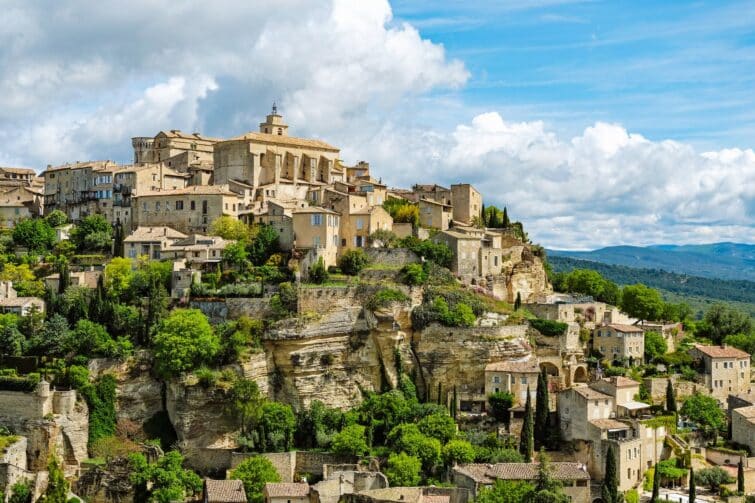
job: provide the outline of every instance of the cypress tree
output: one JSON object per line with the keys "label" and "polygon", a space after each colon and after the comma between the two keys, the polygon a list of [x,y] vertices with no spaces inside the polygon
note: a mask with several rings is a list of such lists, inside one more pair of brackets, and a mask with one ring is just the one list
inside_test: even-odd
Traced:
{"label": "cypress tree", "polygon": [[440,382],[438,382],[437,389],[437,404],[440,405],[442,404],[441,400],[441,396],[442,386]]}
{"label": "cypress tree", "polygon": [[653,485],[652,490],[651,503],[658,503],[660,500],[659,496],[660,484],[660,476],[658,472],[658,464],[654,465],[653,480]]}
{"label": "cypress tree", "polygon": [[451,411],[451,415],[455,420],[457,416],[457,391],[456,386],[454,386],[453,391],[452,407]]}
{"label": "cypress tree", "polygon": [[487,227],[487,220],[486,209],[484,203],[483,203],[481,207],[481,211],[480,216],[482,224],[483,227]]}
{"label": "cypress tree", "polygon": [[618,478],[616,462],[616,455],[613,445],[609,445],[606,455],[604,478],[601,487],[601,497],[604,503],[620,503],[619,495],[617,487],[619,482]]}
{"label": "cypress tree", "polygon": [[534,422],[535,444],[535,448],[540,449],[546,446],[546,441],[548,433],[549,413],[549,399],[547,385],[547,374],[543,368],[538,376],[536,395],[535,420]]}
{"label": "cypress tree", "polygon": [[667,380],[666,397],[666,409],[668,412],[677,413],[677,408],[673,386],[670,380]]}
{"label": "cypress tree", "polygon": [[517,291],[517,295],[514,304],[514,310],[516,311],[520,309],[521,307],[522,302],[521,297],[521,293]]}
{"label": "cypress tree", "polygon": [[505,207],[504,206],[502,219],[501,223],[501,227],[504,228],[508,228],[510,225],[510,221],[507,212],[507,208]]}
{"label": "cypress tree", "polygon": [[530,390],[528,388],[524,416],[524,421],[521,433],[519,450],[525,459],[526,462],[531,462],[534,450],[534,437],[533,424],[534,420],[533,415]]}
{"label": "cypress tree", "polygon": [[69,285],[70,283],[70,270],[68,266],[68,260],[64,257],[60,257],[59,270],[59,277],[58,294],[63,294]]}
{"label": "cypress tree", "polygon": [[696,497],[696,485],[694,472],[694,468],[690,466],[689,477],[689,486],[688,499],[688,503],[695,503]]}
{"label": "cypress tree", "polygon": [[498,212],[497,208],[494,206],[490,208],[490,213],[488,219],[488,224],[490,228],[499,228]]}
{"label": "cypress tree", "polygon": [[738,463],[737,482],[737,490],[739,494],[743,495],[745,491],[744,469],[743,464],[741,457]]}

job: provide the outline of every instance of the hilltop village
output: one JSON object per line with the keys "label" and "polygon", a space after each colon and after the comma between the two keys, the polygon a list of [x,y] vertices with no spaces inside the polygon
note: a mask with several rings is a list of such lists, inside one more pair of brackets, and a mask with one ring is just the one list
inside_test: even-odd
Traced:
{"label": "hilltop village", "polygon": [[0,167],[0,494],[5,502],[87,502],[174,501],[296,503],[416,503],[714,501],[749,501],[755,490],[755,396],[751,388],[750,322],[725,306],[713,306],[702,320],[692,320],[689,307],[665,302],[658,292],[642,285],[618,286],[587,269],[553,275],[542,247],[529,241],[525,228],[463,179],[447,188],[419,178],[412,187],[389,187],[367,162],[344,165],[339,149],[321,140],[294,137],[275,106],[256,131],[225,140],[173,130],[133,139],[133,164],[92,161],[49,166],[39,175],[32,169]]}

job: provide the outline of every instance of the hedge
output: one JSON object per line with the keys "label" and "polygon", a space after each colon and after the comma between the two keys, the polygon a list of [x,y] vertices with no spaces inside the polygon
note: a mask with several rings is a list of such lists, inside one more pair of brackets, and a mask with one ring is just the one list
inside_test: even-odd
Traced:
{"label": "hedge", "polygon": [[10,391],[31,392],[35,391],[40,381],[40,374],[30,374],[25,377],[4,376],[0,376],[0,390]]}
{"label": "hedge", "polygon": [[568,327],[566,323],[556,321],[541,319],[530,319],[530,325],[537,330],[544,336],[559,336],[565,333]]}

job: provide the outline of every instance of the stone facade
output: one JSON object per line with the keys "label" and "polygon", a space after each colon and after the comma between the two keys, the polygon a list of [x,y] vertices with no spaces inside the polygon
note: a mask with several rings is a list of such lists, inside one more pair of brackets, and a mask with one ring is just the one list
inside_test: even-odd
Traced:
{"label": "stone facade", "polygon": [[711,395],[718,399],[722,404],[726,402],[726,398],[730,394],[748,393],[751,389],[750,355],[736,348],[727,346],[708,346],[698,344],[689,350],[690,356],[702,362],[704,368],[703,373],[704,383]]}
{"label": "stone facade", "polygon": [[599,352],[607,361],[624,361],[632,365],[640,365],[644,360],[644,332],[641,328],[631,325],[608,324],[597,327],[593,332],[593,338],[592,343],[593,349]]}

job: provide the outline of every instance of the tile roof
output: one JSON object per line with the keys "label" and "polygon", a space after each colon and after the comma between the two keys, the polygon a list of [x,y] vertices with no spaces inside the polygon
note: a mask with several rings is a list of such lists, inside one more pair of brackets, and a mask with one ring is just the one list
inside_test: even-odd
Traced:
{"label": "tile roof", "polygon": [[238,480],[220,480],[204,479],[204,490],[208,503],[246,503],[247,500],[242,481]]}
{"label": "tile roof", "polygon": [[697,344],[694,347],[702,353],[712,358],[750,358],[750,355],[744,351],[730,346],[709,346]]}
{"label": "tile roof", "polygon": [[585,386],[578,386],[571,388],[573,391],[587,399],[607,399],[612,398],[611,396],[595,390],[589,387]]}
{"label": "tile roof", "polygon": [[218,142],[223,140],[221,139],[203,136],[198,133],[185,133],[179,130],[170,130],[168,131],[161,131],[155,136],[163,135],[169,138],[177,138],[197,140],[203,141],[214,142]]}
{"label": "tile roof", "polygon": [[593,425],[602,430],[620,430],[631,429],[628,425],[619,421],[612,419],[596,419],[588,421]]}
{"label": "tile roof", "polygon": [[732,414],[737,414],[751,421],[748,422],[753,422],[755,419],[755,406],[749,406],[733,409]]}
{"label": "tile roof", "polygon": [[634,325],[618,324],[608,324],[606,326],[615,330],[616,331],[624,333],[642,333],[644,332],[641,328]]}
{"label": "tile roof", "polygon": [[301,497],[308,496],[310,492],[310,487],[308,483],[304,482],[302,483],[266,483],[264,490],[268,497]]}
{"label": "tile roof", "polygon": [[503,361],[490,363],[485,367],[485,371],[520,373],[539,373],[540,371],[537,359],[531,358],[526,360],[512,361]]}
{"label": "tile roof", "polygon": [[139,226],[134,232],[124,239],[124,242],[158,241],[165,239],[179,239],[186,238],[187,235],[169,227],[165,226]]}
{"label": "tile roof", "polygon": [[14,297],[10,298],[0,298],[0,307],[22,307],[27,305],[30,303],[36,303],[43,304],[44,302],[41,298],[35,297]]}
{"label": "tile roof", "polygon": [[[455,468],[458,471],[476,474],[484,473],[483,477],[475,479],[480,483],[492,483],[494,479],[507,480],[534,480],[538,478],[539,463],[499,463],[497,464],[474,464],[460,465]],[[590,478],[585,466],[581,463],[565,462],[552,462],[550,465],[552,477],[556,480],[566,481],[567,480],[589,480]]]}
{"label": "tile roof", "polygon": [[450,495],[423,495],[422,499],[422,503],[450,503],[451,499]]}
{"label": "tile roof", "polygon": [[3,172],[13,173],[20,174],[31,174],[36,175],[36,171],[34,169],[30,168],[5,167],[0,167],[0,171]]}
{"label": "tile roof", "polygon": [[625,387],[632,387],[639,386],[640,383],[632,379],[621,376],[614,376],[612,377],[605,378],[602,380],[609,382],[618,388]]}
{"label": "tile roof", "polygon": [[196,185],[178,189],[151,191],[136,195],[133,197],[147,197],[181,195],[223,195],[241,197],[240,195],[229,190],[228,185]]}
{"label": "tile roof", "polygon": [[338,152],[339,149],[323,141],[314,139],[309,139],[254,132],[250,132],[243,135],[232,138],[225,141],[254,141],[263,143],[276,144],[284,146],[292,146],[308,148],[313,148]]}
{"label": "tile roof", "polygon": [[310,206],[302,208],[296,208],[292,210],[292,214],[318,214],[323,213],[339,215],[339,213],[327,208],[316,206]]}

